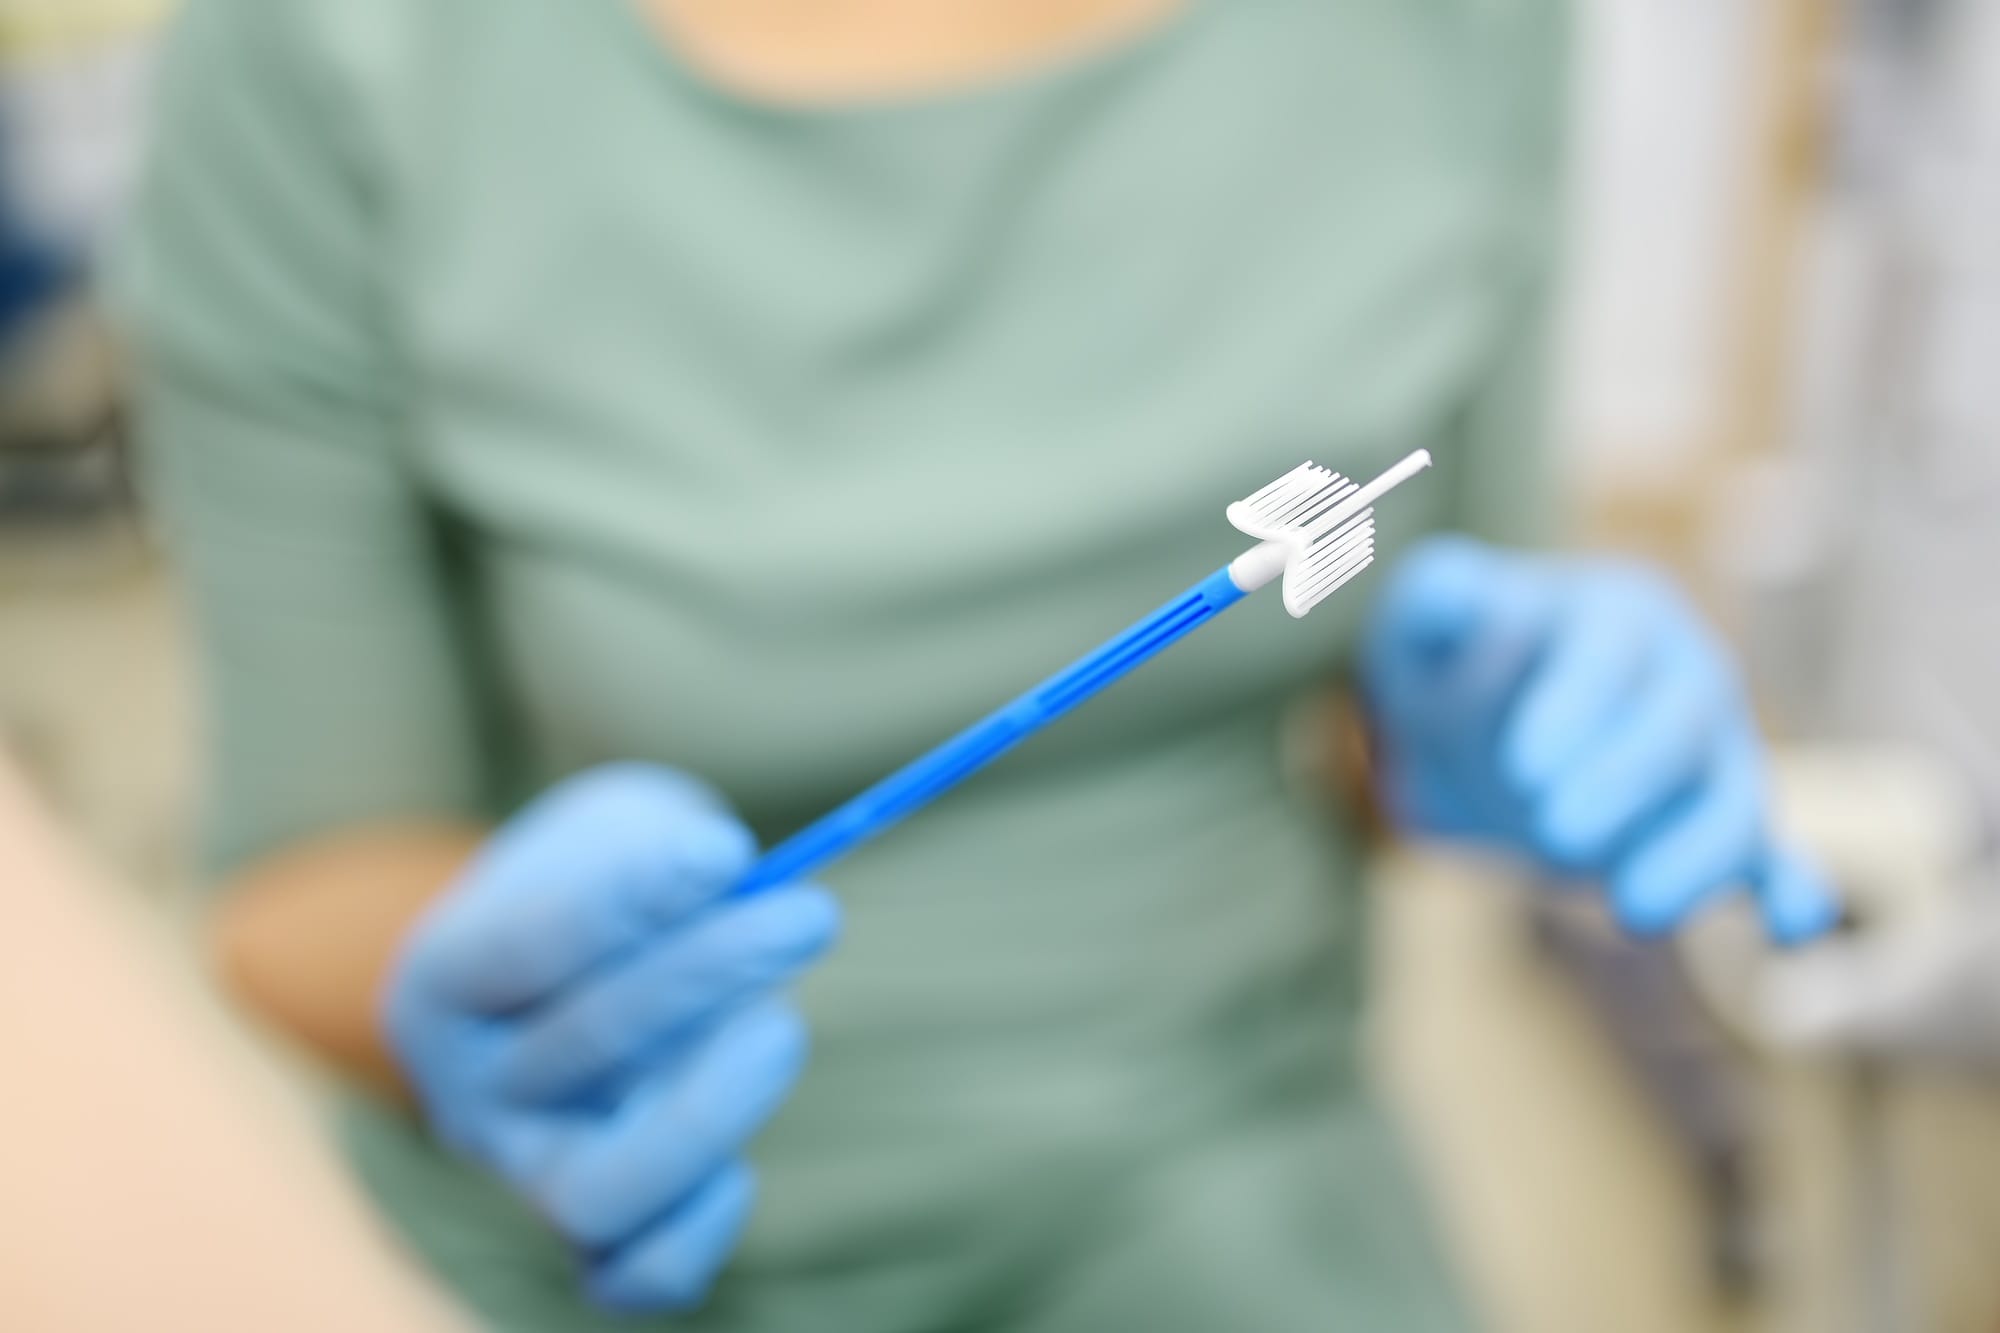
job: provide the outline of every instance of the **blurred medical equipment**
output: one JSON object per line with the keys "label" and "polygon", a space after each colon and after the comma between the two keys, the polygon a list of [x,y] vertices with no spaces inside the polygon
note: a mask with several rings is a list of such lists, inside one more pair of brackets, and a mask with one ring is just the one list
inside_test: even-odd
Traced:
{"label": "blurred medical equipment", "polygon": [[[1821,1143],[1811,1163],[1818,1254],[1786,1260],[1817,1274],[1825,1288],[1794,1299],[1789,1328],[1823,1333],[1898,1333],[1939,1328],[1934,1277],[1923,1274],[1911,1237],[1919,1234],[1896,1114],[1899,1066],[1943,1058],[1960,1068],[1976,1067],[1991,1036],[1993,955],[1979,965],[1980,940],[1994,940],[1984,909],[1966,910],[1966,891],[1979,871],[1981,817],[1966,788],[1930,756],[1908,747],[1797,746],[1779,759],[1780,820],[1816,856],[1839,885],[1850,915],[1846,931],[1804,953],[1774,958],[1744,920],[1721,917],[1680,938],[1679,952],[1694,990],[1733,1041],[1766,1063],[1795,1067],[1811,1056],[1814,1110],[1793,1103],[1779,1121],[1770,1076],[1736,1092],[1735,1139],[1747,1139],[1761,1117],[1768,1152],[1782,1157],[1792,1145],[1769,1143],[1768,1135],[1795,1133],[1800,1115],[1839,1125],[1835,1141]],[[1761,1231],[1773,1209],[1787,1210],[1786,1200],[1765,1198],[1743,1220]],[[1710,1153],[1729,1150],[1726,1137],[1703,1143]],[[1698,1076],[1712,1086],[1723,1081],[1712,1068]],[[1791,1230],[1803,1220],[1793,1204]],[[1767,1188],[1775,1167],[1764,1163]]]}
{"label": "blurred medical equipment", "polygon": [[1363,487],[1309,461],[1225,510],[1230,523],[1260,543],[1090,653],[789,838],[758,861],[740,887],[747,893],[811,874],[956,785],[1023,740],[1119,680],[1249,594],[1281,577],[1284,606],[1299,619],[1373,562],[1375,529],[1371,503],[1431,464],[1429,452],[1419,449]]}
{"label": "blurred medical equipment", "polygon": [[144,114],[154,67],[157,28],[167,9],[166,0],[0,0],[0,118],[12,127],[4,159],[18,221],[41,242],[74,256],[95,249],[104,239],[136,174],[144,144]]}
{"label": "blurred medical equipment", "polygon": [[136,169],[142,142],[143,106],[151,73],[154,25],[165,6],[128,0],[0,0],[0,518],[62,519],[93,515],[129,500],[118,366],[89,294],[90,261],[113,222]]}
{"label": "blurred medical equipment", "polygon": [[1829,748],[1792,755],[1786,776],[1791,819],[1838,869],[1858,924],[1854,934],[1803,956],[1767,964],[1748,1019],[1762,1036],[1780,1046],[1814,1054],[1851,1054],[1870,1059],[1925,1062],[2000,1074],[2000,899],[1980,858],[1981,814],[1963,786],[1923,753]]}
{"label": "blurred medical equipment", "polygon": [[[60,266],[20,221],[11,182],[0,174],[0,348],[10,343],[19,328],[47,301],[61,283]],[[0,136],[0,159],[4,159],[6,139]],[[0,133],[4,132],[4,122],[0,122]]]}
{"label": "blurred medical equipment", "polygon": [[1841,44],[1825,85],[1828,163],[1812,208],[1799,309],[1791,449],[1746,475],[1713,545],[1718,581],[1734,603],[1765,702],[1786,731],[1812,742],[1785,765],[1788,817],[1831,867],[1855,911],[1849,935],[1804,958],[1772,959],[1747,938],[1708,931],[1684,942],[1690,969],[1718,1014],[1757,1048],[1827,1061],[1845,1107],[1845,1288],[1813,1327],[1871,1331],[1937,1328],[1935,1280],[1906,1239],[1916,1230],[1895,1139],[1894,1110],[1908,1068],[1996,1069],[2000,1060],[2000,878],[1994,861],[2000,818],[2000,596],[1991,576],[2000,561],[2000,242],[2000,9],[1984,0],[1846,0],[1836,6]]}
{"label": "blurred medical equipment", "polygon": [[[1978,1010],[1909,991],[1927,981],[1949,989],[2000,906],[1992,890],[2000,812],[2000,597],[1991,580],[2000,552],[2000,224],[2000,7],[1945,0],[1853,0],[1835,108],[1832,173],[1812,238],[1795,446],[1786,458],[1750,479],[1716,546],[1727,582],[1736,589],[1756,671],[1787,731],[1848,750],[1849,778],[1865,790],[1899,789],[1882,808],[1928,801],[1954,833],[1923,838],[1874,817],[1852,826],[1874,832],[1882,850],[1864,853],[1834,820],[1819,820],[1850,861],[1872,863],[1862,939],[1820,970],[1830,985],[1837,971],[1855,990],[1807,1001],[1803,968],[1787,985],[1780,1028],[1823,1045],[1840,1029],[1886,1036],[1927,1011],[1950,1024],[1927,1036],[1907,1031],[1914,1049],[1948,1049],[1967,1057]],[[1819,800],[1860,815],[1832,784],[1817,783]],[[1866,995],[1890,1007],[1874,1020],[1847,1009]],[[2000,1061],[2000,1022],[1982,1040]]]}
{"label": "blurred medical equipment", "polygon": [[2000,695],[1990,684],[2000,653],[2000,606],[1989,576],[2000,546],[2000,307],[2000,9],[1975,1],[1851,0],[1851,41],[1837,74],[1829,178],[1810,237],[1793,450],[1769,473],[1754,479],[1718,545],[1724,571],[1746,601],[1744,619],[1765,678],[1787,684],[1769,700],[1793,732],[1825,740],[1923,745],[1973,786],[1981,806],[2000,821]]}

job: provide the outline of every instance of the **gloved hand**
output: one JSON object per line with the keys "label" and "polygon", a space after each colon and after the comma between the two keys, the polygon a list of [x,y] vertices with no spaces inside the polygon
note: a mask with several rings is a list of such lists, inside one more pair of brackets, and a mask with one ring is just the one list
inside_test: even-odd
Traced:
{"label": "gloved hand", "polygon": [[502,829],[411,936],[392,974],[384,1017],[392,1045],[440,1140],[508,1180],[549,1218],[580,1252],[593,1299],[617,1309],[685,1308],[698,1301],[739,1237],[754,1186],[739,1150],[788,1093],[805,1057],[805,1030],[779,990],[830,943],[838,926],[835,902],[820,889],[790,885],[738,900],[726,896],[755,857],[753,838],[703,786],[671,771],[632,765],[601,769],[560,784]]}
{"label": "gloved hand", "polygon": [[1435,538],[1410,551],[1395,568],[1368,627],[1362,655],[1363,679],[1382,760],[1385,798],[1397,818],[1414,832],[1499,846],[1524,856],[1545,872],[1602,881],[1616,915],[1629,930],[1646,935],[1670,930],[1723,891],[1745,884],[1755,887],[1771,936],[1785,944],[1809,938],[1830,926],[1838,912],[1816,873],[1772,841],[1761,748],[1748,708],[1724,653],[1666,580],[1625,563],[1512,554],[1462,538]]}

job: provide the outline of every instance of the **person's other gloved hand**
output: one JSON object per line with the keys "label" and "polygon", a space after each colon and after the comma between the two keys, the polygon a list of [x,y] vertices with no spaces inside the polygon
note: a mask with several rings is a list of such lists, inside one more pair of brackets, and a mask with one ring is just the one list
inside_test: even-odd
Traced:
{"label": "person's other gloved hand", "polygon": [[1769,825],[1762,746],[1726,654],[1667,581],[1628,563],[1523,555],[1448,536],[1421,543],[1398,562],[1376,607],[1362,648],[1362,675],[1383,764],[1384,794],[1394,816],[1414,832],[1504,847],[1553,874],[1600,880],[1621,923],[1638,934],[1668,931],[1730,887],[1754,887],[1772,937],[1785,944],[1810,938],[1832,925],[1838,910],[1815,872],[1774,843]]}
{"label": "person's other gloved hand", "polygon": [[832,942],[839,916],[832,898],[817,888],[790,885],[741,899],[728,896],[756,855],[752,837],[701,784],[673,772],[633,765],[600,769],[555,787],[495,835],[455,888],[419,923],[394,969],[384,1003],[390,1042],[441,1141],[496,1172],[534,1203],[579,1250],[593,1299],[617,1309],[685,1308],[700,1299],[739,1238],[754,1188],[740,1149],[786,1096],[804,1060],[805,1032],[780,989]]}

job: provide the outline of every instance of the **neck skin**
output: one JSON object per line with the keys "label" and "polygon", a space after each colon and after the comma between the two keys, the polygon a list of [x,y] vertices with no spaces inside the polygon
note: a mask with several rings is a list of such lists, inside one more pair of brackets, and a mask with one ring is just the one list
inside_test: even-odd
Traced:
{"label": "neck skin", "polygon": [[958,90],[1131,39],[1170,16],[1184,0],[615,0],[638,5],[669,46],[717,82],[738,92],[782,102],[857,102]]}

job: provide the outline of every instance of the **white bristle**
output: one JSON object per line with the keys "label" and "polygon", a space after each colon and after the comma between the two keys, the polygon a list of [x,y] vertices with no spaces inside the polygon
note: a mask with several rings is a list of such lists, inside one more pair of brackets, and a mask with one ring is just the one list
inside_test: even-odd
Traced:
{"label": "white bristle", "polygon": [[1427,451],[1416,451],[1364,487],[1309,460],[1227,509],[1227,518],[1238,529],[1260,540],[1263,545],[1232,563],[1231,575],[1246,592],[1277,577],[1282,563],[1284,605],[1295,618],[1303,615],[1365,569],[1373,561],[1375,530],[1370,504],[1432,462]]}
{"label": "white bristle", "polygon": [[1240,529],[1265,537],[1302,529],[1360,489],[1340,474],[1308,461],[1228,509],[1230,521]]}
{"label": "white bristle", "polygon": [[1368,566],[1373,559],[1375,530],[1371,509],[1362,513],[1319,539],[1287,572],[1284,584],[1284,603],[1290,615],[1301,617]]}
{"label": "white bristle", "polygon": [[1270,497],[1280,492],[1297,490],[1303,485],[1311,485],[1316,488],[1319,483],[1314,479],[1327,471],[1308,461],[1272,482],[1244,500],[1244,504],[1261,510],[1265,501]]}

